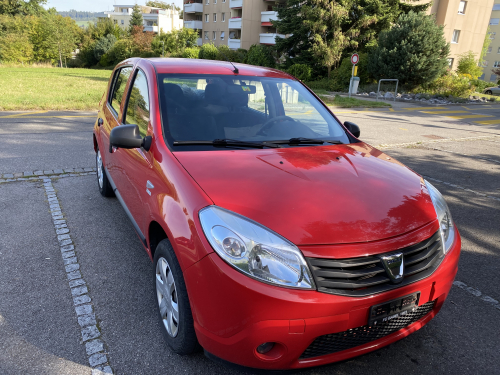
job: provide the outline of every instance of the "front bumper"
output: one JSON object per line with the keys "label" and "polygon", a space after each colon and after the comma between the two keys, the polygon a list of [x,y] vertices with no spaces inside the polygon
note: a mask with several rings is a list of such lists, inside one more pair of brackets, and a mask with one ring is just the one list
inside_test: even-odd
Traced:
{"label": "front bumper", "polygon": [[[207,352],[226,361],[247,367],[267,369],[290,369],[316,366],[344,360],[375,350],[392,343],[418,330],[433,318],[441,308],[451,288],[457,270],[461,246],[461,241],[457,230],[455,243],[437,270],[428,278],[387,292],[360,298],[346,297],[318,292],[282,288],[261,283],[240,273],[226,263],[214,252],[185,271],[184,275],[191,303],[197,336],[200,343]],[[300,358],[317,337],[350,330],[367,325],[370,307],[388,301],[420,291],[419,306],[434,301],[432,308],[426,315],[402,329],[370,342],[342,351],[310,358]],[[257,353],[256,348],[264,342],[276,342],[275,348],[265,355]]]}

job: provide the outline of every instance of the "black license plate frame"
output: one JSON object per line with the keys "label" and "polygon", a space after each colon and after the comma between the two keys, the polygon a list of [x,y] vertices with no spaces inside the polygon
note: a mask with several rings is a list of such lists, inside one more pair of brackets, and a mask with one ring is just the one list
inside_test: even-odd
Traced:
{"label": "black license plate frame", "polygon": [[396,299],[372,306],[370,309],[368,323],[369,326],[374,326],[405,315],[417,308],[419,306],[420,298],[420,291],[413,293]]}

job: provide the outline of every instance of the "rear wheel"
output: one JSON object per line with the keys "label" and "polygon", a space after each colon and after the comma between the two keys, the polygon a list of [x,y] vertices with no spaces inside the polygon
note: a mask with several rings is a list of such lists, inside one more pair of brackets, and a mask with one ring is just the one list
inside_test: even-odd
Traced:
{"label": "rear wheel", "polygon": [[485,94],[490,95],[492,95],[492,91],[491,90],[487,90],[486,92],[485,90]]}
{"label": "rear wheel", "polygon": [[114,194],[113,190],[109,181],[106,174],[102,159],[101,154],[99,149],[97,149],[96,156],[96,160],[97,180],[100,194],[105,197],[112,197]]}
{"label": "rear wheel", "polygon": [[194,324],[187,291],[180,266],[176,257],[173,249],[167,238],[159,243],[156,249],[154,258],[156,291],[161,326],[162,332],[166,342],[175,353],[182,355],[187,355],[196,352],[200,347],[197,340],[194,328]]}

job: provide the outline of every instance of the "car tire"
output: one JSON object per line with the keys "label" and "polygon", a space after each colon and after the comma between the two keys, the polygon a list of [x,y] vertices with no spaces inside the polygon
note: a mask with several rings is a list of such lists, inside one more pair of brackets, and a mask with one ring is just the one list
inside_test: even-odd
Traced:
{"label": "car tire", "polygon": [[492,95],[492,91],[491,90],[487,90],[486,92],[485,90],[485,94],[490,95]]}
{"label": "car tire", "polygon": [[168,239],[164,239],[158,245],[156,249],[154,258],[155,280],[155,287],[158,309],[158,314],[163,335],[166,342],[174,352],[180,355],[188,355],[198,351],[201,348],[196,337],[191,309],[187,291],[180,266],[174,251]]}
{"label": "car tire", "polygon": [[97,148],[96,157],[96,169],[97,181],[100,194],[105,197],[110,197],[115,196],[111,185],[108,179],[102,159],[99,148]]}

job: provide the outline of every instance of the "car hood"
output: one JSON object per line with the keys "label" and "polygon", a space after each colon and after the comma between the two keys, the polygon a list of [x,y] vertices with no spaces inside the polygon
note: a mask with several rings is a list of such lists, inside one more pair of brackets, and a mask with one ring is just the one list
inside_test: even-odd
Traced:
{"label": "car hood", "polygon": [[216,205],[238,213],[264,225],[298,245],[355,243],[380,240],[400,235],[416,229],[434,220],[436,216],[434,208],[421,177],[397,161],[378,150],[364,143],[308,147],[299,146],[287,148],[250,150],[190,151],[174,153],[176,157]]}

